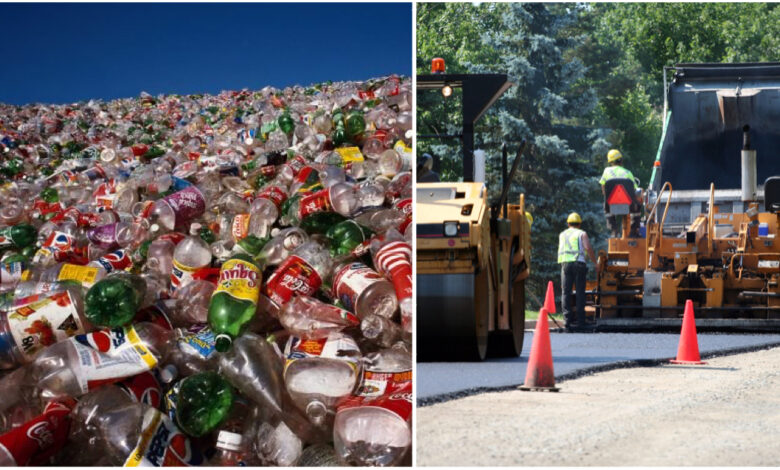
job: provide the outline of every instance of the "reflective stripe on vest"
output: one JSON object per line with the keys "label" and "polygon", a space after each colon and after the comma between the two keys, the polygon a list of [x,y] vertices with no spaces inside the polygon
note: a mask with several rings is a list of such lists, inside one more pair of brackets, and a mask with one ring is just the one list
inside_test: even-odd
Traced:
{"label": "reflective stripe on vest", "polygon": [[629,179],[633,180],[633,176],[631,172],[624,168],[620,166],[612,166],[606,168],[604,173],[603,180],[606,181],[613,179]]}
{"label": "reflective stripe on vest", "polygon": [[560,233],[559,237],[558,258],[558,263],[565,263],[574,262],[578,260],[580,253],[580,245],[579,240],[584,231],[576,228],[571,227]]}

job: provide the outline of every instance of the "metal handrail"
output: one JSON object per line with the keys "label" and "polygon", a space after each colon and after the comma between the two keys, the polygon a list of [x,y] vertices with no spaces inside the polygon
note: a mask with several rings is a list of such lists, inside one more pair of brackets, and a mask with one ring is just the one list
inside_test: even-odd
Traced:
{"label": "metal handrail", "polygon": [[[657,245],[659,239],[663,239],[663,227],[671,200],[673,189],[670,182],[665,182],[661,188],[656,199],[656,201],[647,219],[648,221],[652,219],[656,211],[664,190],[668,187],[669,192],[662,219],[658,229],[658,237],[655,242]],[[645,264],[648,269],[650,268],[650,245],[646,243],[646,257]],[[647,235],[649,236],[650,232],[648,231]]]}

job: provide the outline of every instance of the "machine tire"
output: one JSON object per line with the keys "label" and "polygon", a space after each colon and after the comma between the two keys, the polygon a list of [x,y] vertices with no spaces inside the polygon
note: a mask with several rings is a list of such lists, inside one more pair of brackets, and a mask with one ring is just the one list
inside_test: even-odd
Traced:
{"label": "machine tire", "polygon": [[510,330],[503,330],[490,332],[488,356],[494,358],[518,357],[521,355],[523,346],[525,325],[525,281],[514,283],[511,291],[510,324]]}
{"label": "machine tire", "polygon": [[[439,287],[439,295],[422,297],[418,294],[418,307],[417,319],[418,329],[417,356],[419,361],[482,361],[486,356],[488,347],[489,293],[490,284],[489,271],[483,269],[474,274],[464,275],[418,275],[418,287],[425,283],[427,287]],[[455,283],[447,281],[455,276],[468,276],[468,283],[472,285],[468,296],[461,291],[458,296],[448,295],[447,288],[455,290],[460,286]],[[421,289],[417,292],[432,292],[431,288]]]}

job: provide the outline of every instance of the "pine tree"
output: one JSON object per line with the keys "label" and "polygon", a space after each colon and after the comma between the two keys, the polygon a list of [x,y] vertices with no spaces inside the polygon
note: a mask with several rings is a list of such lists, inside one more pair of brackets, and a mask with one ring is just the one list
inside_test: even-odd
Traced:
{"label": "pine tree", "polygon": [[500,27],[483,32],[480,38],[481,49],[490,51],[490,62],[471,60],[464,64],[471,73],[507,73],[514,85],[491,109],[479,129],[483,131],[481,145],[488,152],[488,186],[494,189],[491,194],[497,199],[500,186],[500,145],[503,141],[515,149],[524,138],[528,143],[520,171],[511,185],[510,200],[517,200],[521,192],[525,194],[528,210],[534,217],[532,232],[532,276],[529,287],[539,296],[548,279],[557,279],[559,275],[557,256],[558,233],[566,227],[565,221],[568,214],[575,211],[582,215],[584,228],[594,241],[602,240],[605,229],[601,195],[598,183],[599,174],[594,162],[603,158],[609,147],[605,138],[607,131],[581,125],[597,103],[595,91],[582,84],[586,69],[579,59],[569,57],[582,38],[566,36],[565,29],[578,19],[579,13],[574,6],[534,3],[501,5]]}

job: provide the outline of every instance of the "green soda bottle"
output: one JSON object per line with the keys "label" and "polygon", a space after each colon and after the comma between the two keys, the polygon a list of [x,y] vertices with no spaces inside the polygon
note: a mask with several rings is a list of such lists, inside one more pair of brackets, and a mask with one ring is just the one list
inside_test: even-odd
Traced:
{"label": "green soda bottle", "polygon": [[161,147],[156,145],[152,145],[142,156],[141,158],[147,161],[157,158],[165,154],[166,150]]}
{"label": "green soda bottle", "polygon": [[146,282],[139,276],[124,272],[118,272],[106,277],[94,284],[88,291],[85,298],[85,315],[89,321],[98,326],[113,327],[118,327],[126,325],[131,322],[142,305],[146,292]]}
{"label": "green soda bottle", "polygon": [[347,220],[347,218],[336,212],[327,211],[314,213],[303,219],[300,224],[300,228],[304,230],[310,235],[317,234],[324,234],[335,225]]}
{"label": "green soda bottle", "polygon": [[54,203],[59,202],[59,197],[57,189],[52,187],[47,187],[40,192],[41,199],[47,203]]}
{"label": "green soda bottle", "polygon": [[216,335],[215,349],[220,352],[225,352],[230,349],[233,339],[237,337],[242,333],[245,326],[254,318],[259,297],[262,280],[261,271],[249,255],[237,254],[225,262],[221,267],[218,285],[211,298],[208,314],[208,321],[212,330]]}
{"label": "green soda bottle", "polygon": [[0,250],[7,248],[24,248],[32,245],[36,242],[37,234],[37,230],[32,225],[26,224],[20,224],[0,229]]}
{"label": "green soda bottle", "polygon": [[236,247],[239,251],[247,254],[253,258],[256,258],[263,248],[268,242],[272,238],[268,237],[260,238],[254,235],[250,234],[236,243]]}
{"label": "green soda bottle", "polygon": [[284,111],[279,117],[277,121],[279,127],[284,133],[288,135],[288,136],[292,134],[295,128],[295,123],[288,111]]}
{"label": "green soda bottle", "polygon": [[325,234],[330,243],[330,254],[335,257],[349,254],[366,240],[370,238],[373,232],[352,220],[346,220],[330,227]]}
{"label": "green soda bottle", "polygon": [[234,394],[231,386],[222,376],[215,372],[209,371],[189,376],[181,381],[177,397],[175,416],[180,429],[190,436],[197,437],[203,436],[215,429],[228,418],[234,399]]}
{"label": "green soda bottle", "polygon": [[366,127],[365,119],[361,111],[354,110],[350,112],[346,118],[346,132],[349,139],[353,142],[359,141],[362,137]]}

